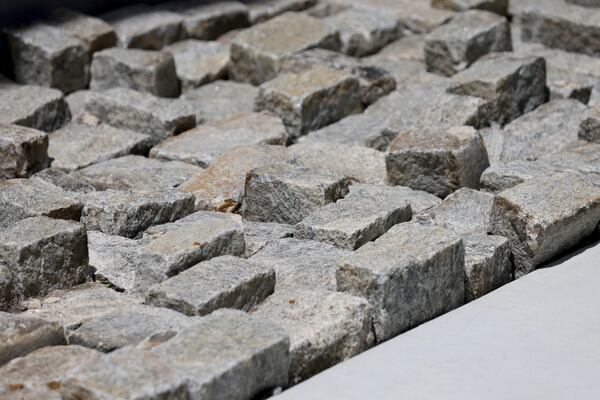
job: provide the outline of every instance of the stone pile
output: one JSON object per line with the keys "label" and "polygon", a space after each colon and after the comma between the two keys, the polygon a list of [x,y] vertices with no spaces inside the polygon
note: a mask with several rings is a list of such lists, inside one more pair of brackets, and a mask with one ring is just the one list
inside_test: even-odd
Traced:
{"label": "stone pile", "polygon": [[0,80],[0,399],[263,399],[414,327],[472,301],[556,259],[600,231],[600,183],[600,2],[587,0],[222,0],[213,2],[166,2],[158,6],[136,5],[95,17],[64,9],[27,26],[6,28],[2,37],[11,55],[11,69]]}

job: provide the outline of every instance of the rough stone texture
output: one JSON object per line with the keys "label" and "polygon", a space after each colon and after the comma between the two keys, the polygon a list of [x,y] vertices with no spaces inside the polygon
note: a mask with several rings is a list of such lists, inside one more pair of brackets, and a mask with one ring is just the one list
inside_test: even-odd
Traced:
{"label": "rough stone texture", "polygon": [[316,66],[304,72],[284,74],[273,80],[262,85],[256,100],[256,110],[269,110],[279,116],[288,128],[291,137],[298,137],[308,132],[337,121],[345,116],[362,111],[362,107],[358,80],[352,75],[339,70],[318,66]]}
{"label": "rough stone texture", "polygon": [[405,191],[400,188],[369,186],[364,185],[359,190],[353,190],[344,198],[318,209],[310,214],[295,226],[294,238],[302,239],[319,240],[343,249],[354,250],[382,235],[394,225],[411,220],[412,212],[409,201],[405,198]]}
{"label": "rough stone texture", "polygon": [[263,301],[274,292],[275,284],[275,270],[271,267],[256,263],[240,258],[229,256],[221,256],[198,264],[180,274],[150,288],[146,297],[146,303],[158,307],[167,307],[190,316],[197,315],[203,316],[221,308],[238,309],[248,311]]}
{"label": "rough stone texture", "polygon": [[96,182],[92,179],[88,178],[76,171],[67,172],[53,168],[47,168],[36,174],[32,177],[39,179],[70,192],[83,193],[87,193],[96,190]]}
{"label": "rough stone texture", "polygon": [[157,190],[177,187],[191,177],[202,172],[203,168],[180,162],[168,162],[146,158],[141,156],[130,155],[94,164],[79,171],[82,176],[92,179],[99,189],[105,190],[109,188],[119,190],[133,189],[142,190]]}
{"label": "rough stone texture", "polygon": [[89,94],[86,105],[86,111],[94,115],[101,121],[118,128],[128,129],[148,134],[157,142],[171,136],[192,128],[202,120],[196,120],[196,112],[192,104],[180,99],[165,99],[156,97],[150,94],[124,88],[115,88],[102,92],[94,92]]}
{"label": "rough stone texture", "polygon": [[197,117],[203,118],[206,123],[211,123],[241,112],[253,112],[255,100],[259,89],[251,85],[232,81],[224,81],[220,80],[201,86],[202,87],[186,92],[181,98],[192,104],[197,113]]}
{"label": "rough stone texture", "polygon": [[342,45],[340,50],[344,53],[352,56],[361,57],[375,53],[381,49],[387,44],[399,38],[402,34],[402,30],[398,20],[384,11],[354,8],[350,8],[325,19],[329,23],[333,25],[339,32]]}
{"label": "rough stone texture", "polygon": [[325,243],[307,240],[301,240],[293,238],[286,238],[268,242],[263,248],[252,256],[249,260],[274,267],[277,274],[276,291],[287,291],[298,289],[336,291],[335,275],[338,268],[339,261],[352,252],[340,249]]}
{"label": "rough stone texture", "polygon": [[48,136],[43,132],[34,129],[7,124],[0,123],[0,178],[8,179],[15,178],[25,178],[40,170],[47,168],[50,164],[50,160],[48,157]]}
{"label": "rough stone texture", "polygon": [[483,235],[467,235],[463,237],[463,241],[465,248],[465,303],[474,300],[510,282],[513,274],[512,267],[512,255],[509,240],[501,236]]}
{"label": "rough stone texture", "polygon": [[597,0],[566,0],[567,3],[573,4],[585,7],[589,7],[594,8],[600,7],[600,2]]}
{"label": "rough stone texture", "polygon": [[190,194],[174,189],[170,189],[151,191],[118,191],[109,189],[105,191],[97,191],[78,196],[84,205],[81,217],[81,221],[88,230],[99,231],[104,233],[132,238],[139,236],[141,232],[152,226],[172,222],[191,214],[194,210],[194,197]]}
{"label": "rough stone texture", "polygon": [[12,283],[14,296],[8,305],[13,305],[28,297],[44,295],[55,289],[68,288],[85,281],[89,277],[88,261],[87,240],[84,226],[77,222],[53,219],[42,217],[33,217],[16,222],[12,226],[0,230],[0,263],[4,264],[12,274]]}
{"label": "rough stone texture", "polygon": [[244,188],[246,175],[250,170],[272,164],[279,164],[287,162],[290,158],[289,154],[286,148],[282,146],[258,145],[254,146],[242,146],[226,151],[213,162],[206,170],[191,177],[180,186],[181,190],[192,193],[196,198],[196,210],[211,210],[232,212],[238,209],[243,204]]}
{"label": "rough stone texture", "polygon": [[314,6],[317,2],[317,0],[243,0],[243,3],[248,4],[248,16],[251,24],[256,24],[275,17],[289,11],[302,11]]}
{"label": "rough stone texture", "polygon": [[245,245],[242,220],[240,216],[215,212],[199,211],[175,222],[149,228],[144,234],[141,240],[144,247],[144,253],[162,256],[166,262],[166,274],[172,276],[200,262],[222,255],[242,256],[245,250]]}
{"label": "rough stone texture", "polygon": [[441,197],[445,197],[460,187],[478,188],[481,174],[489,165],[486,149],[480,136],[472,127],[462,127],[452,128],[437,135],[409,132],[399,134],[389,148],[386,157],[387,179],[390,184],[409,186],[414,189],[423,190]]}
{"label": "rough stone texture", "polygon": [[464,301],[464,248],[461,240],[455,233],[439,227],[425,227],[412,223],[398,224],[375,241],[367,244],[342,260],[337,275],[337,290],[366,298],[374,309],[374,331],[377,342],[385,341],[417,325],[462,305]]}
{"label": "rough stone texture", "polygon": [[244,215],[247,219],[263,222],[273,222],[294,224],[299,222],[310,213],[316,209],[341,198],[348,192],[348,181],[345,177],[331,173],[288,164],[279,164],[254,169],[247,174],[244,192]]}
{"label": "rough stone texture", "polygon": [[119,45],[130,48],[137,48],[151,50],[158,50],[172,43],[181,39],[183,35],[183,16],[171,12],[158,10],[145,5],[136,5],[124,8],[102,15],[102,18],[113,26],[118,36]]}
{"label": "rough stone texture", "polygon": [[429,36],[425,45],[425,60],[428,71],[435,72],[443,75],[450,76],[468,67],[484,55],[491,52],[512,51],[512,45],[509,25],[505,18],[486,11],[470,10],[459,14],[448,23],[434,30]]}
{"label": "rough stone texture", "polygon": [[489,102],[495,120],[503,125],[522,115],[531,111],[546,101],[546,72],[545,61],[542,57],[530,56],[516,56],[511,53],[502,52],[489,54],[483,57],[470,67],[454,76],[452,86],[448,89],[450,93],[480,97]]}
{"label": "rough stone texture", "polygon": [[477,9],[484,10],[496,13],[500,15],[508,15],[508,10],[509,0],[432,0],[430,4],[434,7],[456,11],[465,11],[471,9]]}
{"label": "rough stone texture", "polygon": [[572,247],[595,230],[600,220],[600,188],[587,183],[580,177],[572,173],[560,173],[549,176],[531,179],[516,186],[505,190],[496,195],[492,212],[492,233],[507,237],[510,241],[515,263],[515,275],[519,277],[530,272],[539,266]]}
{"label": "rough stone texture", "polygon": [[4,180],[0,181],[0,227],[7,227],[20,220],[30,217],[45,216],[47,217],[79,221],[81,216],[82,206],[81,202],[69,197],[68,193],[57,187],[37,178],[23,179]]}
{"label": "rough stone texture", "polygon": [[165,48],[164,51],[170,53],[174,58],[177,71],[177,76],[181,86],[181,91],[185,92],[205,84],[222,78],[226,76],[227,68],[229,61],[229,48],[225,45],[218,42],[213,42],[193,40],[186,40],[171,45]]}
{"label": "rough stone texture", "polygon": [[174,57],[170,53],[136,49],[110,48],[94,54],[91,66],[91,79],[90,86],[92,90],[102,91],[112,88],[123,87],[150,93],[156,96],[165,97],[178,97],[180,92]]}
{"label": "rough stone texture", "polygon": [[246,247],[245,257],[250,257],[262,249],[269,241],[285,238],[292,237],[294,233],[294,226],[286,224],[268,223],[249,221],[244,221],[244,232]]}
{"label": "rough stone texture", "polygon": [[52,167],[68,171],[80,169],[96,163],[131,154],[145,154],[151,146],[152,140],[150,136],[140,133],[128,130],[114,128],[105,124],[95,124],[92,118],[88,118],[88,123],[84,120],[71,123],[49,135],[48,155],[52,158]]}
{"label": "rough stone texture", "polygon": [[96,231],[87,232],[89,256],[89,264],[94,270],[94,279],[118,291],[136,294],[145,293],[149,287],[166,279],[162,258],[148,255],[142,252],[142,246],[135,240],[117,236],[109,235]]}
{"label": "rough stone texture", "polygon": [[[24,356],[33,351],[39,348],[47,346],[60,345],[65,343],[65,339],[62,327],[58,324],[35,318],[30,318],[4,312],[0,311],[0,366],[15,358]],[[0,382],[5,379],[4,372],[0,377]],[[3,366],[0,371],[6,370],[8,366]],[[2,386],[0,393],[4,388]]]}
{"label": "rough stone texture", "polygon": [[32,84],[59,89],[66,93],[85,88],[89,80],[89,71],[87,67],[88,55],[83,43],[61,30],[48,25],[38,23],[25,27],[7,31],[8,43],[10,49],[15,77],[18,82],[26,84]]}
{"label": "rough stone texture", "polygon": [[152,148],[150,152],[151,157],[161,159],[183,161],[206,168],[224,152],[239,146],[256,145],[284,145],[287,141],[287,135],[285,127],[280,119],[267,113],[239,113],[215,123],[202,125],[171,138]]}
{"label": "rough stone texture", "polygon": [[578,134],[578,138],[586,141],[591,142],[600,143],[600,108],[596,107],[590,109],[586,117],[580,124]]}
{"label": "rough stone texture", "polygon": [[247,82],[258,85],[276,77],[284,59],[296,52],[315,47],[322,47],[337,50],[340,46],[338,33],[330,26],[320,20],[301,13],[289,12],[263,23],[242,31],[234,38],[231,44],[231,63],[229,67],[229,74],[236,81]]}
{"label": "rough stone texture", "polygon": [[71,114],[73,120],[77,120],[81,118],[85,113],[85,105],[87,101],[87,97],[90,92],[89,90],[81,90],[70,93],[66,98],[66,101],[70,110]]}
{"label": "rough stone texture", "polygon": [[342,293],[312,291],[299,289],[291,291],[278,291],[261,304],[253,314],[270,320],[284,329],[290,335],[290,345],[291,361],[289,383],[295,384],[312,376],[323,370],[343,361],[366,350],[373,345],[374,338],[371,329],[371,310],[366,300]]}
{"label": "rough stone texture", "polygon": [[0,122],[7,124],[14,124],[41,130],[46,132],[50,132],[59,128],[71,119],[71,114],[67,103],[63,94],[58,90],[35,86],[28,85],[24,86],[11,84],[0,83]]}
{"label": "rough stone texture", "polygon": [[480,182],[482,190],[493,192],[499,192],[517,185],[525,181],[535,177],[551,175],[552,173],[557,172],[557,169],[548,164],[535,161],[516,160],[516,161],[494,163],[482,173]]}

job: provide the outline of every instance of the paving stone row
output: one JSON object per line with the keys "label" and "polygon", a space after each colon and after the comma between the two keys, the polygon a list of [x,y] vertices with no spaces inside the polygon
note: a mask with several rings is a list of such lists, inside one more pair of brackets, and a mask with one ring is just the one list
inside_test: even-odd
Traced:
{"label": "paving stone row", "polygon": [[157,6],[135,5],[95,17],[64,9],[29,25],[4,29],[4,39],[10,51],[12,73],[0,79],[0,399],[264,399],[393,337],[476,299],[558,258],[600,231],[600,124],[598,70],[600,3],[592,0],[243,0],[165,2]]}

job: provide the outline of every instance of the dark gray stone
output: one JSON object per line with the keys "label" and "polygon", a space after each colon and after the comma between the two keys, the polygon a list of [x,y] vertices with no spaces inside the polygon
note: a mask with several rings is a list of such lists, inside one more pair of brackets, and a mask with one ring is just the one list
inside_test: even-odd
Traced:
{"label": "dark gray stone", "polygon": [[0,178],[8,179],[15,178],[25,178],[36,172],[47,168],[50,164],[50,160],[48,156],[48,137],[46,133],[34,129],[7,124],[0,123]]}

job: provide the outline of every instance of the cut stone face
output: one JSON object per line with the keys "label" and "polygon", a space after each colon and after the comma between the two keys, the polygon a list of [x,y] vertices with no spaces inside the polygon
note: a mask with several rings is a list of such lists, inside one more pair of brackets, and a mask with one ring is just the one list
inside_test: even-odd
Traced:
{"label": "cut stone face", "polygon": [[463,126],[452,128],[439,134],[425,133],[400,133],[389,147],[386,157],[387,179],[390,184],[406,186],[431,193],[439,197],[444,197],[461,187],[478,188],[481,174],[490,164],[483,141],[475,129]]}
{"label": "cut stone face", "polygon": [[375,65],[388,71],[392,75],[396,82],[397,87],[399,88],[421,82],[423,83],[440,81],[441,82],[447,79],[446,77],[433,73],[428,72],[423,60],[406,59],[401,57],[407,57],[411,56],[401,53],[406,50],[401,48],[394,52],[395,44],[403,41],[402,40],[392,43],[377,54],[364,58],[363,62]]}
{"label": "cut stone face", "polygon": [[84,226],[78,222],[38,217],[34,217],[19,221],[7,228],[0,230],[0,263],[5,265],[12,274],[12,284],[14,292],[13,304],[28,297],[44,295],[55,289],[68,288],[85,281],[89,277],[87,240]]}
{"label": "cut stone face", "polygon": [[437,227],[425,227],[411,223],[397,224],[375,241],[365,245],[341,261],[337,276],[337,290],[366,298],[374,309],[374,329],[377,342],[385,341],[417,325],[462,305],[464,301],[464,249],[460,237],[451,231]]}
{"label": "cut stone face", "polygon": [[184,191],[192,193],[196,198],[196,210],[211,210],[232,212],[240,208],[243,202],[246,175],[250,170],[272,164],[281,164],[289,161],[290,157],[287,149],[281,146],[255,145],[257,146],[242,146],[226,151],[220,156],[203,172],[197,174],[186,181],[179,188]]}
{"label": "cut stone face", "polygon": [[194,109],[197,110],[197,118],[200,116],[207,123],[211,123],[241,112],[253,112],[255,100],[259,89],[251,85],[232,81],[225,81],[219,80],[189,91],[183,94],[182,98],[193,105]]}
{"label": "cut stone face", "polygon": [[210,3],[194,2],[167,4],[163,6],[184,15],[184,28],[187,37],[202,40],[215,40],[220,36],[232,30],[247,27],[249,24],[247,6],[238,1],[223,0]]}
{"label": "cut stone face", "polygon": [[191,177],[203,172],[203,168],[180,162],[168,162],[146,158],[141,156],[130,155],[94,164],[79,171],[84,177],[90,178],[99,189],[106,189],[125,190],[129,189],[142,190],[158,190],[176,187]]}
{"label": "cut stone face", "polygon": [[174,58],[170,53],[136,49],[110,48],[94,54],[91,66],[91,76],[90,89],[100,91],[112,88],[123,87],[150,93],[156,96],[165,97],[178,97],[180,93]]}
{"label": "cut stone face", "polygon": [[189,268],[198,263],[222,255],[240,256],[244,254],[245,248],[242,219],[239,215],[200,211],[174,222],[149,228],[144,234],[141,240],[144,247],[144,253],[162,256],[166,261],[167,267],[166,274],[170,276]]}
{"label": "cut stone face", "polygon": [[280,119],[267,113],[241,113],[208,125],[201,125],[174,137],[170,138],[151,149],[150,156],[159,159],[183,161],[203,167],[207,167],[224,152],[239,146],[264,144],[269,145],[284,145],[288,139],[285,127]]}
{"label": "cut stone face", "polygon": [[517,277],[523,276],[576,244],[595,230],[600,220],[600,188],[589,184],[573,173],[561,173],[546,177],[534,178],[497,194],[492,211],[492,229],[494,234],[506,237],[510,240],[515,262],[515,273]]}
{"label": "cut stone face", "polygon": [[398,20],[384,11],[379,11],[367,9],[350,8],[325,19],[325,21],[333,25],[339,32],[342,45],[340,50],[344,53],[352,56],[361,57],[372,54],[380,50],[387,44],[399,38],[402,34],[402,30]]}
{"label": "cut stone face", "polygon": [[8,44],[11,52],[14,72],[16,80],[21,83],[39,85],[58,89],[66,93],[85,88],[89,80],[89,72],[87,66],[88,54],[82,42],[63,31],[48,25],[39,23],[25,27],[7,31]]}
{"label": "cut stone face", "polygon": [[0,122],[7,124],[12,124],[19,125],[48,132],[58,129],[71,119],[71,114],[67,103],[63,94],[58,90],[36,86],[27,85],[25,86],[0,83]]}
{"label": "cut stone face", "polygon": [[[65,344],[65,339],[62,327],[58,324],[35,318],[30,318],[15,314],[12,314],[0,311],[0,366],[17,357],[22,357],[39,348],[47,346],[53,346]],[[4,372],[0,377],[0,382],[5,380]],[[6,370],[8,366],[3,366],[0,371]],[[0,395],[5,388],[0,386]]]}
{"label": "cut stone face", "polygon": [[463,238],[465,249],[465,301],[468,302],[476,299],[508,283],[512,280],[512,255],[509,241],[505,237],[488,235],[468,235]]}
{"label": "cut stone face", "polygon": [[459,73],[452,78],[453,82],[448,91],[455,94],[480,97],[490,103],[495,120],[503,125],[525,113],[530,112],[546,101],[546,72],[545,61],[542,57],[528,56],[515,56],[511,53],[493,53],[485,56],[479,60],[468,69]]}
{"label": "cut stone face", "polygon": [[248,6],[249,19],[250,23],[254,25],[277,16],[288,11],[302,11],[311,7],[317,3],[317,0],[243,0]]}
{"label": "cut stone face", "polygon": [[237,309],[248,311],[262,302],[266,298],[273,293],[275,286],[275,270],[271,267],[256,263],[240,258],[229,256],[222,256],[200,263],[180,274],[150,288],[145,303],[160,307],[167,307],[188,315],[206,315],[217,309],[224,308]]}
{"label": "cut stone face", "polygon": [[70,110],[73,120],[79,120],[84,113],[85,115],[85,104],[87,101],[87,97],[90,91],[86,89],[87,90],[81,90],[73,92],[66,96],[66,101]]}
{"label": "cut stone face", "polygon": [[25,178],[36,172],[47,168],[50,164],[50,160],[48,156],[48,138],[47,134],[41,131],[20,126],[0,123],[0,178],[8,179],[17,178]]}
{"label": "cut stone face", "polygon": [[229,74],[236,81],[247,82],[258,85],[276,77],[284,59],[296,52],[315,47],[321,47],[335,50],[339,48],[339,35],[333,28],[323,21],[301,13],[288,12],[264,23],[254,26],[243,31],[235,37],[231,44],[231,64],[229,68]]}
{"label": "cut stone face", "polygon": [[276,290],[283,292],[298,289],[336,291],[336,282],[335,274],[339,267],[340,260],[352,252],[340,249],[325,243],[307,240],[302,240],[291,238],[269,241],[263,248],[250,258],[251,261],[274,267],[277,275]]}
{"label": "cut stone face", "polygon": [[478,9],[493,12],[503,16],[508,14],[508,8],[509,0],[432,0],[431,3],[433,7],[457,11],[465,11],[471,9]]}
{"label": "cut stone face", "polygon": [[53,159],[51,167],[67,171],[80,169],[99,162],[131,154],[142,154],[148,151],[152,141],[150,136],[140,133],[128,130],[114,128],[105,124],[89,124],[84,121],[73,122],[49,135],[48,155]]}
{"label": "cut stone face", "polygon": [[113,26],[118,36],[119,45],[130,48],[137,48],[149,50],[158,50],[172,43],[181,39],[183,35],[183,16],[171,12],[165,11],[157,10],[145,5],[136,5],[119,9],[110,13],[102,15],[102,18]]}
{"label": "cut stone face", "polygon": [[397,190],[391,187],[364,186],[358,190],[353,190],[344,198],[318,209],[310,214],[295,226],[294,238],[302,239],[319,240],[343,249],[354,250],[382,235],[394,225],[411,220],[412,212],[409,201],[405,198],[405,191],[401,189]]}
{"label": "cut stone face", "polygon": [[22,179],[4,180],[0,181],[0,227],[7,227],[17,221],[30,217],[43,216],[47,217],[79,221],[81,215],[82,207],[82,203],[72,198],[64,191],[60,188],[34,177],[30,179]]}
{"label": "cut stone face", "polygon": [[290,342],[286,333],[280,328],[266,320],[237,310],[217,310],[210,315],[199,319],[171,339],[155,347],[151,351],[177,370],[178,376],[186,377],[190,398],[222,398],[240,400],[253,398],[264,390],[286,385],[290,362],[289,346]]}
{"label": "cut stone face", "polygon": [[256,100],[256,109],[271,111],[282,119],[293,137],[298,137],[311,131],[337,121],[345,116],[362,111],[362,107],[358,80],[353,76],[343,71],[319,66],[315,66],[309,70],[299,73],[284,74],[273,80],[262,85]]}
{"label": "cut stone face", "polygon": [[88,230],[100,231],[104,233],[132,238],[137,237],[143,231],[151,226],[175,221],[186,216],[194,211],[194,197],[190,194],[174,189],[169,189],[153,191],[118,191],[109,189],[105,191],[97,191],[78,196],[84,205],[82,212],[81,221]]}
{"label": "cut stone face", "polygon": [[428,71],[435,72],[443,75],[450,76],[468,67],[484,55],[491,52],[512,51],[512,46],[509,23],[505,18],[486,11],[472,10],[458,14],[448,23],[437,28],[431,32],[425,45],[425,60]]}
{"label": "cut stone face", "polygon": [[578,138],[586,141],[591,142],[600,143],[600,108],[596,107],[590,109],[587,115],[587,118],[582,121],[579,128],[578,134]]}
{"label": "cut stone face", "polygon": [[322,171],[286,164],[279,164],[254,169],[247,174],[244,193],[244,215],[247,219],[263,222],[273,222],[294,224],[299,222],[313,211],[344,196],[348,191],[348,180],[342,176]]}
{"label": "cut stone face", "polygon": [[555,172],[558,172],[557,169],[548,164],[535,161],[516,160],[516,161],[494,163],[482,173],[480,183],[482,189],[495,193],[510,188],[534,177],[550,175]]}
{"label": "cut stone face", "polygon": [[263,248],[269,241],[285,238],[292,237],[294,233],[294,227],[288,224],[268,223],[248,221],[244,221],[244,233],[246,245],[245,257],[249,257],[255,254]]}
{"label": "cut stone face", "polygon": [[176,134],[192,128],[200,121],[196,121],[196,113],[192,104],[180,99],[165,99],[156,97],[150,94],[124,88],[114,88],[103,92],[94,92],[89,94],[86,105],[86,111],[94,115],[101,121],[118,128],[127,129],[144,133],[149,135],[157,142]]}
{"label": "cut stone face", "polygon": [[95,231],[87,232],[89,256],[89,264],[94,270],[94,279],[119,291],[136,294],[145,292],[149,287],[166,279],[164,272],[164,260],[160,257],[155,257],[147,255],[142,252],[142,247],[137,241],[123,237],[110,235]]}
{"label": "cut stone face", "polygon": [[369,303],[364,299],[342,293],[302,290],[278,291],[261,304],[253,314],[269,320],[283,328],[290,335],[290,344],[291,362],[289,384],[295,384],[310,377],[323,370],[364,351],[373,345],[373,335],[371,331],[371,317]]}
{"label": "cut stone face", "polygon": [[222,78],[226,75],[226,71],[229,60],[229,48],[225,45],[218,42],[213,42],[193,40],[186,40],[170,45],[163,50],[169,53],[174,57],[177,73],[177,77],[181,85],[181,91],[185,92],[205,84]]}

